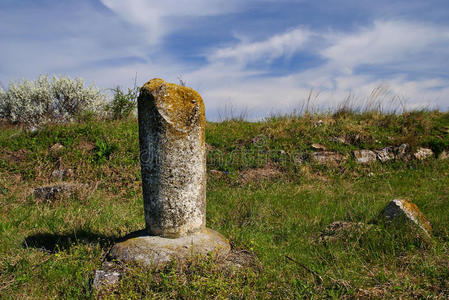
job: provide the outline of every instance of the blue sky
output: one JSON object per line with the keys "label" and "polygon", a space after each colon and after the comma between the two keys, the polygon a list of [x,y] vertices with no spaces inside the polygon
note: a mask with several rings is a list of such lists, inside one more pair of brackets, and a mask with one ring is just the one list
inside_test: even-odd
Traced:
{"label": "blue sky", "polygon": [[449,110],[449,2],[445,0],[372,1],[358,0],[167,0],[163,1],[143,0],[0,0],[0,83],[5,89],[10,81],[35,78],[40,74],[68,75],[74,77],[81,77],[103,89],[117,86],[132,87],[135,75],[139,85],[154,77],[159,77],[171,82],[177,82],[180,77],[190,86],[199,91],[205,101],[207,118],[213,120],[231,106],[236,111],[246,110],[249,118],[253,119],[279,112],[288,112],[299,108],[312,90],[312,106],[324,109],[335,106],[349,97],[356,105],[368,100],[376,90],[387,106],[393,100],[410,109],[432,106],[444,110]]}

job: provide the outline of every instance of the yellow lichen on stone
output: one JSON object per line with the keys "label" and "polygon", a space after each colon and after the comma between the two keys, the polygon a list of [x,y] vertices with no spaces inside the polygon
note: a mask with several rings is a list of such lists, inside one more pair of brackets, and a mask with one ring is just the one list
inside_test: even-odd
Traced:
{"label": "yellow lichen on stone", "polygon": [[202,99],[198,92],[191,88],[171,83],[168,83],[161,79],[156,78],[147,82],[141,89],[148,91],[154,97],[154,104],[162,117],[168,123],[177,131],[183,133],[188,133],[192,127],[197,127],[191,125],[199,125],[204,131],[205,125],[205,107]]}
{"label": "yellow lichen on stone", "polygon": [[420,225],[421,225],[430,235],[432,231],[432,227],[430,223],[424,215],[415,204],[407,200],[401,199],[402,204],[406,210],[410,212],[417,220]]}

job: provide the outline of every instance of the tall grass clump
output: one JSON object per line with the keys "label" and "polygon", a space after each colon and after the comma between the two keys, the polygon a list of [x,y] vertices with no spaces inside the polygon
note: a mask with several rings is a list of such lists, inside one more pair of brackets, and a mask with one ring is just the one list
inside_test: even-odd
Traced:
{"label": "tall grass clump", "polygon": [[90,114],[101,115],[104,111],[106,100],[106,96],[98,89],[93,86],[85,86],[84,80],[80,78],[73,79],[68,77],[60,77],[54,76],[50,79],[47,75],[40,75],[36,81],[26,80],[19,82],[11,82],[6,92],[0,88],[0,119],[15,124],[19,124],[27,126],[35,126],[47,123],[65,123],[73,121],[80,117]]}

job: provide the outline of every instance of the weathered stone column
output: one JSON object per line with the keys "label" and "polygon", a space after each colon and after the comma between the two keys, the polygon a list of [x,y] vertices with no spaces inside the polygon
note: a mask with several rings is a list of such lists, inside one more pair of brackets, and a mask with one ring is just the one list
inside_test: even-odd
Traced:
{"label": "weathered stone column", "polygon": [[203,101],[200,95],[193,89],[175,84],[167,83],[161,79],[153,79],[145,84],[141,89],[138,101],[139,135],[141,158],[141,165],[145,218],[147,229],[150,234],[166,237],[178,237],[201,230],[205,227],[206,186],[205,116],[205,110]]}
{"label": "weathered stone column", "polygon": [[141,167],[146,229],[129,235],[121,242],[113,246],[109,254],[110,258],[128,262],[137,262],[149,266],[161,266],[173,259],[185,259],[194,255],[205,255],[212,252],[220,256],[229,254],[230,246],[228,240],[219,233],[205,227],[206,207],[206,160],[205,137],[205,111],[204,104],[199,94],[191,88],[165,82],[161,79],[153,79],[144,85],[141,89],[138,101],[139,134],[141,157]]}

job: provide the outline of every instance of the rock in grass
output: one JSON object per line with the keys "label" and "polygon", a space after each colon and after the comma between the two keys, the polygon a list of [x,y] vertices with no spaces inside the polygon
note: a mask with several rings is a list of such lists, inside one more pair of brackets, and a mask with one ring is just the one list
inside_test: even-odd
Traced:
{"label": "rock in grass", "polygon": [[441,160],[445,160],[449,158],[449,153],[448,151],[445,151],[441,152],[438,158]]}
{"label": "rock in grass", "polygon": [[357,163],[362,164],[367,164],[376,161],[377,156],[375,152],[370,150],[357,150],[353,152],[353,153],[356,159]]}
{"label": "rock in grass", "polygon": [[55,144],[50,147],[50,151],[51,153],[56,155],[57,154],[58,154],[65,149],[64,146],[59,143],[57,143]]}
{"label": "rock in grass", "polygon": [[116,264],[109,262],[105,262],[101,269],[96,270],[95,273],[92,285],[93,289],[99,292],[99,291],[106,290],[111,287],[118,284],[121,278],[121,273]]}
{"label": "rock in grass", "polygon": [[392,223],[397,222],[401,222],[405,221],[415,225],[423,231],[426,235],[430,237],[432,232],[432,228],[431,224],[424,215],[415,204],[407,200],[403,199],[394,199],[384,208],[380,214],[380,220],[390,222]]}
{"label": "rock in grass", "polygon": [[374,152],[376,153],[377,157],[382,163],[395,159],[395,157],[393,147],[387,147],[380,150],[375,150]]}
{"label": "rock in grass", "polygon": [[70,169],[66,169],[58,168],[59,169],[55,169],[51,174],[51,179],[59,181],[61,181],[64,179],[71,178],[73,175],[73,170],[69,168]]}
{"label": "rock in grass", "polygon": [[345,160],[346,160],[346,157],[339,153],[331,151],[322,151],[318,152],[313,152],[311,156],[311,158],[312,162],[323,165],[330,164],[332,165],[339,164]]}
{"label": "rock in grass", "polygon": [[83,190],[86,190],[86,186],[81,184],[75,183],[61,183],[59,184],[42,186],[40,187],[36,187],[33,191],[33,196],[38,200],[50,202],[64,198],[67,198],[74,194],[77,194],[83,192]]}
{"label": "rock in grass", "polygon": [[360,222],[336,221],[329,225],[323,230],[318,238],[318,243],[330,243],[338,241],[344,241],[353,240],[367,232],[373,225]]}
{"label": "rock in grass", "polygon": [[396,153],[396,159],[400,160],[404,160],[406,161],[410,159],[411,157],[411,149],[409,145],[405,143],[404,143],[394,149],[394,150]]}
{"label": "rock in grass", "polygon": [[424,148],[420,147],[420,149],[419,147],[415,153],[414,152],[414,157],[419,160],[424,160],[433,156],[433,154],[434,154],[432,150],[428,148]]}

